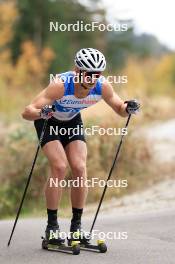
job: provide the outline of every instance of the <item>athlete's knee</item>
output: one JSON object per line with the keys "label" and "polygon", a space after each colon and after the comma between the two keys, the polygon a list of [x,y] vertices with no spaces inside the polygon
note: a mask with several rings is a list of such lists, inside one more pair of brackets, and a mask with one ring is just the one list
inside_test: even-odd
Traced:
{"label": "athlete's knee", "polygon": [[56,162],[52,164],[51,165],[51,170],[53,175],[51,175],[55,178],[63,179],[65,177],[67,166],[67,164],[63,162]]}
{"label": "athlete's knee", "polygon": [[86,177],[86,162],[84,161],[79,161],[76,163],[72,164],[71,168],[72,170],[73,176],[76,177]]}

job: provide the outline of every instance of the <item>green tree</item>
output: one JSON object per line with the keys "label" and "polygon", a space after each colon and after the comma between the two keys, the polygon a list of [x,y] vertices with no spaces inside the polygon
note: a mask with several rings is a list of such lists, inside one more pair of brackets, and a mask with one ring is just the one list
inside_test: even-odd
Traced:
{"label": "green tree", "polygon": [[[94,14],[98,14],[98,10],[92,11],[86,6],[82,5],[79,1],[75,0],[59,0],[55,1],[43,0],[37,0],[33,1],[23,0],[24,1],[17,0],[17,5],[19,12],[19,18],[15,28],[15,35],[11,45],[12,48],[14,61],[16,60],[20,53],[21,45],[24,41],[28,40],[32,40],[38,48],[38,52],[41,52],[43,47],[46,45],[52,48],[56,52],[56,57],[52,65],[52,70],[58,71],[59,69],[66,70],[70,65],[73,58],[72,55],[79,49],[83,47],[99,47],[99,40],[103,37],[104,33],[100,33],[99,31],[94,32],[78,31],[67,31],[49,32],[49,21],[56,22],[60,24],[73,24],[79,21],[83,21],[83,23],[90,23],[93,19]],[[100,9],[99,13],[103,20],[105,15]]]}

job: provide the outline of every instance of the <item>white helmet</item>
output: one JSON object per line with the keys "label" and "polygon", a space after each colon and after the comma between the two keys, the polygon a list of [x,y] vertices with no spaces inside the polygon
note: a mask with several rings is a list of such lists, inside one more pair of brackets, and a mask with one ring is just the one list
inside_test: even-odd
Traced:
{"label": "white helmet", "polygon": [[80,50],[76,53],[75,60],[75,64],[80,70],[91,71],[104,71],[106,67],[106,61],[104,56],[101,52],[96,49],[90,48],[84,48]]}

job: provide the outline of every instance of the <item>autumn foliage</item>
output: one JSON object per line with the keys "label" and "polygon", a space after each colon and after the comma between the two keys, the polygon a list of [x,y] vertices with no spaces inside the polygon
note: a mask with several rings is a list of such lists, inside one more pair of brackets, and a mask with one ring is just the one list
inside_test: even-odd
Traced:
{"label": "autumn foliage", "polygon": [[11,50],[9,45],[13,37],[15,23],[18,18],[18,11],[13,1],[8,1],[0,4],[0,23],[1,27],[0,38],[0,82],[5,85],[9,85],[15,89],[15,87],[21,87],[37,85],[41,84],[44,79],[49,68],[50,64],[54,57],[54,53],[51,48],[45,47],[42,51],[38,51],[36,46],[31,40],[27,40],[21,44],[21,52],[15,64],[12,60]]}

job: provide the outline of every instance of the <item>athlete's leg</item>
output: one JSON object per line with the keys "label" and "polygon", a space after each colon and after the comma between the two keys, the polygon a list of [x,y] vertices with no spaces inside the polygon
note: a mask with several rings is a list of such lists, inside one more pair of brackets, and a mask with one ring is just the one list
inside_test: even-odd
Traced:
{"label": "athlete's leg", "polygon": [[[75,140],[66,145],[65,150],[70,167],[72,171],[72,176],[73,180],[79,178],[80,183],[80,179],[85,180],[87,179],[86,168],[87,149],[86,144],[84,141],[79,140]],[[85,186],[79,187],[72,187],[71,190],[71,199],[72,207],[74,208],[78,208],[82,209],[84,207],[87,195],[87,189]]]}
{"label": "athlete's leg", "polygon": [[60,201],[62,192],[62,188],[60,187],[54,187],[54,184],[51,188],[50,185],[50,178],[52,177],[54,181],[55,182],[64,179],[66,173],[67,161],[66,155],[63,147],[60,141],[57,140],[51,141],[44,145],[43,150],[44,153],[48,159],[50,166],[50,168],[51,172],[47,182],[45,192],[47,208],[52,210],[56,210]]}
{"label": "athlete's leg", "polygon": [[[64,179],[66,172],[67,158],[63,147],[60,141],[59,135],[53,134],[50,131],[50,127],[52,126],[56,129],[58,124],[49,118],[47,127],[44,136],[41,146],[42,146],[43,151],[49,162],[50,168],[50,176],[46,184],[45,193],[47,208],[47,212],[48,218],[46,230],[45,235],[46,240],[50,240],[51,231],[59,235],[59,224],[57,220],[57,209],[61,198],[62,190],[59,186],[59,181]],[[41,119],[34,122],[38,137],[39,138],[41,137],[41,133],[43,128],[44,121],[45,120]],[[50,185],[50,179],[53,178],[53,182],[58,183],[58,186]],[[56,240],[52,241],[51,243],[61,243],[58,236]]]}

